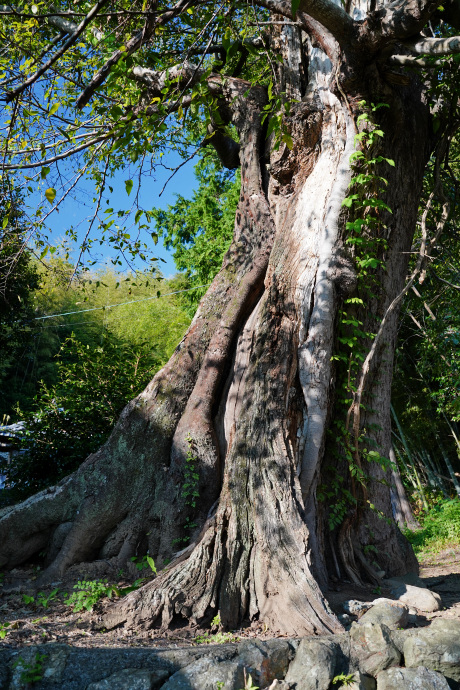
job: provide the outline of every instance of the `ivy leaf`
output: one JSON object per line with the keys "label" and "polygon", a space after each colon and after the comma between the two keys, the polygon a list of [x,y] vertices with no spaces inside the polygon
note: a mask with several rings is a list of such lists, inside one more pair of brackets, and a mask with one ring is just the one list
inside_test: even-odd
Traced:
{"label": "ivy leaf", "polygon": [[125,184],[126,191],[129,197],[133,187],[133,181],[131,180],[127,180],[126,179]]}
{"label": "ivy leaf", "polygon": [[45,192],[45,196],[47,200],[51,203],[53,202],[56,196],[56,190],[53,188],[48,188]]}

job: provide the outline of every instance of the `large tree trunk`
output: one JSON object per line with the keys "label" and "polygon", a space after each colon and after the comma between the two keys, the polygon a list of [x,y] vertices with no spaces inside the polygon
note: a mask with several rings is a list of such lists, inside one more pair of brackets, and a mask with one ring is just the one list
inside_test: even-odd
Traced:
{"label": "large tree trunk", "polygon": [[[370,462],[367,467],[367,496],[358,494],[339,528],[330,533],[326,523],[332,506],[317,501],[317,487],[347,473],[347,462],[336,450],[335,437],[326,435],[341,408],[334,409],[336,374],[331,358],[337,345],[338,315],[343,299],[357,289],[352,256],[346,249],[345,215],[341,208],[351,177],[349,157],[353,151],[359,100],[389,102],[391,109],[378,112],[385,135],[379,153],[395,160],[385,200],[394,212],[388,220],[388,246],[383,255],[385,266],[374,273],[379,286],[360,314],[365,330],[375,332],[389,304],[404,285],[425,164],[429,154],[428,113],[415,77],[403,86],[390,85],[373,64],[361,64],[360,81],[344,70],[337,48],[330,50],[323,34],[321,44],[328,55],[289,26],[282,38],[289,49],[285,62],[285,90],[298,99],[285,122],[294,143],[291,151],[283,143],[277,151],[266,141],[260,117],[267,98],[264,90],[233,78],[227,85],[234,108],[233,121],[239,133],[242,185],[232,246],[185,336],[167,365],[125,410],[106,445],[57,486],[3,512],[0,524],[0,566],[13,567],[45,548],[49,563],[42,580],[56,580],[75,564],[90,560],[121,567],[132,554],[149,551],[158,563],[177,552],[177,539],[191,541],[154,580],[113,606],[104,620],[105,627],[121,624],[168,625],[175,616],[203,622],[219,611],[222,623],[231,628],[246,618],[261,618],[271,629],[294,635],[338,631],[341,627],[324,599],[330,562],[334,573],[357,581],[378,579],[378,569],[394,576],[417,568],[414,555],[394,524],[381,518],[391,516],[390,471]],[[390,456],[390,392],[397,314],[392,313],[372,365],[361,424],[383,457]],[[374,565],[367,562],[366,547],[372,547]]]}

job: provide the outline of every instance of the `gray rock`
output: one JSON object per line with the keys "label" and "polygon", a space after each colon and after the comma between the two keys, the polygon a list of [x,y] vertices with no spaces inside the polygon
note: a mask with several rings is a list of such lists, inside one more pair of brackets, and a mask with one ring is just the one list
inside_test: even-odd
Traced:
{"label": "gray rock", "polygon": [[439,671],[449,679],[460,682],[460,620],[451,620],[435,619],[428,628],[419,629],[405,640],[403,649],[406,667],[425,666],[429,669]]}
{"label": "gray rock", "polygon": [[262,687],[266,687],[276,679],[280,680],[284,679],[290,662],[294,655],[294,650],[287,641],[276,639],[266,641],[252,640],[238,644],[238,662],[250,673],[255,685]]}
{"label": "gray rock", "polygon": [[295,685],[284,680],[275,679],[272,684],[271,684],[267,690],[295,690]]}
{"label": "gray rock", "polygon": [[65,645],[42,645],[40,646],[30,646],[13,655],[10,663],[11,673],[11,678],[9,690],[21,690],[28,687],[27,677],[36,670],[42,684],[53,683],[61,683],[69,652],[69,648]]}
{"label": "gray rock", "polygon": [[395,587],[391,590],[392,594],[401,602],[412,608],[428,613],[440,610],[442,603],[439,594],[432,592],[426,588],[415,587],[415,586],[403,584]]}
{"label": "gray rock", "polygon": [[214,690],[220,686],[224,690],[236,690],[244,687],[245,683],[244,667],[236,661],[224,661],[211,657],[203,657],[173,674],[167,682],[161,686],[161,690]]}
{"label": "gray rock", "polygon": [[396,688],[403,690],[449,690],[449,685],[444,676],[423,666],[415,668],[392,668],[385,670],[378,674],[377,679],[377,690],[393,690]]}
{"label": "gray rock", "polygon": [[372,602],[364,602],[357,600],[348,600],[342,603],[342,607],[346,614],[357,615],[362,612],[368,610],[372,606]]}
{"label": "gray rock", "polygon": [[406,605],[400,602],[395,602],[391,600],[384,600],[374,605],[359,618],[358,623],[361,625],[369,622],[386,625],[390,629],[404,628],[407,624],[409,619],[408,609]]}
{"label": "gray rock", "polygon": [[335,642],[326,639],[322,640],[313,640],[305,638],[301,640],[295,655],[294,659],[291,663],[285,678],[286,682],[295,684],[296,690],[328,690],[332,681],[335,676],[339,661],[342,655],[341,649]]}
{"label": "gray rock", "polygon": [[385,625],[369,622],[361,624],[353,623],[350,631],[351,647],[351,653],[353,664],[356,667],[364,674],[375,676],[381,671],[390,667],[399,665],[401,658],[401,654],[391,639],[389,630]]}
{"label": "gray rock", "polygon": [[151,690],[159,687],[159,683],[167,678],[167,674],[164,672],[162,677],[157,676],[153,673],[147,670],[129,669],[125,669],[117,673],[113,674],[107,678],[89,685],[86,690]]}

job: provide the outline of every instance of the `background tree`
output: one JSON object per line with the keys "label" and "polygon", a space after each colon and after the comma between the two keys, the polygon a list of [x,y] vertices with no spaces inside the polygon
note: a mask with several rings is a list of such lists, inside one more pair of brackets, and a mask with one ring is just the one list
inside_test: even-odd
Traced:
{"label": "background tree", "polygon": [[214,158],[208,155],[195,166],[198,187],[190,200],[179,194],[175,204],[168,206],[168,210],[155,210],[152,215],[155,220],[158,234],[162,236],[166,246],[173,249],[173,256],[177,268],[185,277],[185,286],[197,286],[197,290],[183,293],[182,299],[193,317],[201,297],[206,293],[206,288],[212,281],[222,264],[223,257],[231,242],[240,186],[239,176],[235,177],[230,171],[221,169]]}
{"label": "background tree", "polygon": [[10,414],[12,405],[16,401],[12,399],[10,382],[21,380],[24,374],[24,368],[17,366],[17,361],[28,356],[34,333],[32,293],[38,286],[39,277],[30,252],[24,245],[27,230],[23,222],[22,200],[19,192],[6,177],[0,189],[0,214],[2,226],[0,233],[0,412],[2,416]]}
{"label": "background tree", "polygon": [[[79,166],[66,189],[87,169],[96,183],[95,207],[82,248],[91,250],[90,230],[99,227],[98,241],[109,241],[121,255],[144,250],[120,222],[127,209],[103,211],[111,173],[130,161],[138,166],[138,180],[167,144],[181,148],[186,124],[215,148],[225,168],[241,167],[241,186],[232,243],[185,336],[166,365],[139,396],[126,407],[106,444],[58,485],[2,514],[0,564],[10,568],[42,549],[50,555],[42,580],[57,579],[74,563],[99,559],[116,567],[142,542],[158,562],[173,555],[174,542],[188,534],[191,544],[152,582],[124,599],[103,618],[104,627],[127,623],[167,626],[175,617],[204,622],[219,611],[223,625],[233,627],[246,617],[260,619],[273,629],[296,635],[342,629],[323,596],[329,562],[339,576],[380,583],[381,572],[399,574],[417,567],[412,551],[391,519],[390,472],[390,393],[398,307],[419,274],[452,209],[442,189],[441,169],[449,162],[449,144],[458,126],[455,59],[460,40],[444,20],[457,24],[457,3],[448,2],[441,23],[436,2],[335,5],[331,0],[258,0],[252,5],[181,0],[171,8],[159,3],[111,3],[101,0],[92,7],[82,5],[77,16],[64,2],[50,9],[47,3],[3,9],[3,39],[10,48],[3,85],[9,106],[9,140],[4,149],[5,168],[37,171],[46,184],[46,202],[56,205],[62,195],[59,161],[74,155]],[[426,165],[431,156],[435,162],[430,212],[436,220],[433,237],[425,223],[410,281],[405,282]],[[139,227],[152,216],[140,206],[133,217]],[[197,478],[190,501],[190,462]],[[134,174],[130,171],[125,190],[134,192]],[[318,502],[329,493],[339,501]]]}

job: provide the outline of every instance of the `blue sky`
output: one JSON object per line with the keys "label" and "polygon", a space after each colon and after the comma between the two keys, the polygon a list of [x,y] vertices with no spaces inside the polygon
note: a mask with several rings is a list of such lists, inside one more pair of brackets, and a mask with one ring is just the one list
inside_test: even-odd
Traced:
{"label": "blue sky", "polygon": [[[179,165],[182,161],[177,153],[173,152],[163,157],[165,167],[158,166],[153,174],[143,177],[139,193],[140,206],[147,209],[156,208],[164,208],[174,203],[177,193],[190,198],[197,183],[193,171],[196,158],[185,164],[168,183],[163,192],[162,190],[171,173],[171,169]],[[76,228],[79,241],[83,239],[89,224],[84,220],[91,216],[95,206],[93,202],[94,192],[90,181],[86,180],[75,189],[74,198],[67,197],[59,207],[59,212],[55,212],[48,218],[47,223],[50,232],[49,239],[51,244],[60,245],[65,235],[65,231],[71,226]],[[130,178],[129,168],[119,172],[107,183],[114,189],[108,205],[114,208],[129,208],[133,202],[136,191],[136,182],[129,197],[125,187],[125,181]],[[176,270],[171,253],[164,247],[160,238],[156,246],[148,235],[144,238],[152,248],[153,255],[164,261],[158,261],[157,265],[165,277],[173,276]],[[97,249],[96,257],[102,266],[106,265],[113,253],[108,245],[104,245]],[[35,193],[26,198],[26,204],[32,209],[37,206],[43,194]],[[139,269],[146,268],[140,258],[134,265]],[[97,228],[95,224],[93,236],[97,236]],[[49,186],[45,184],[42,191]]]}

